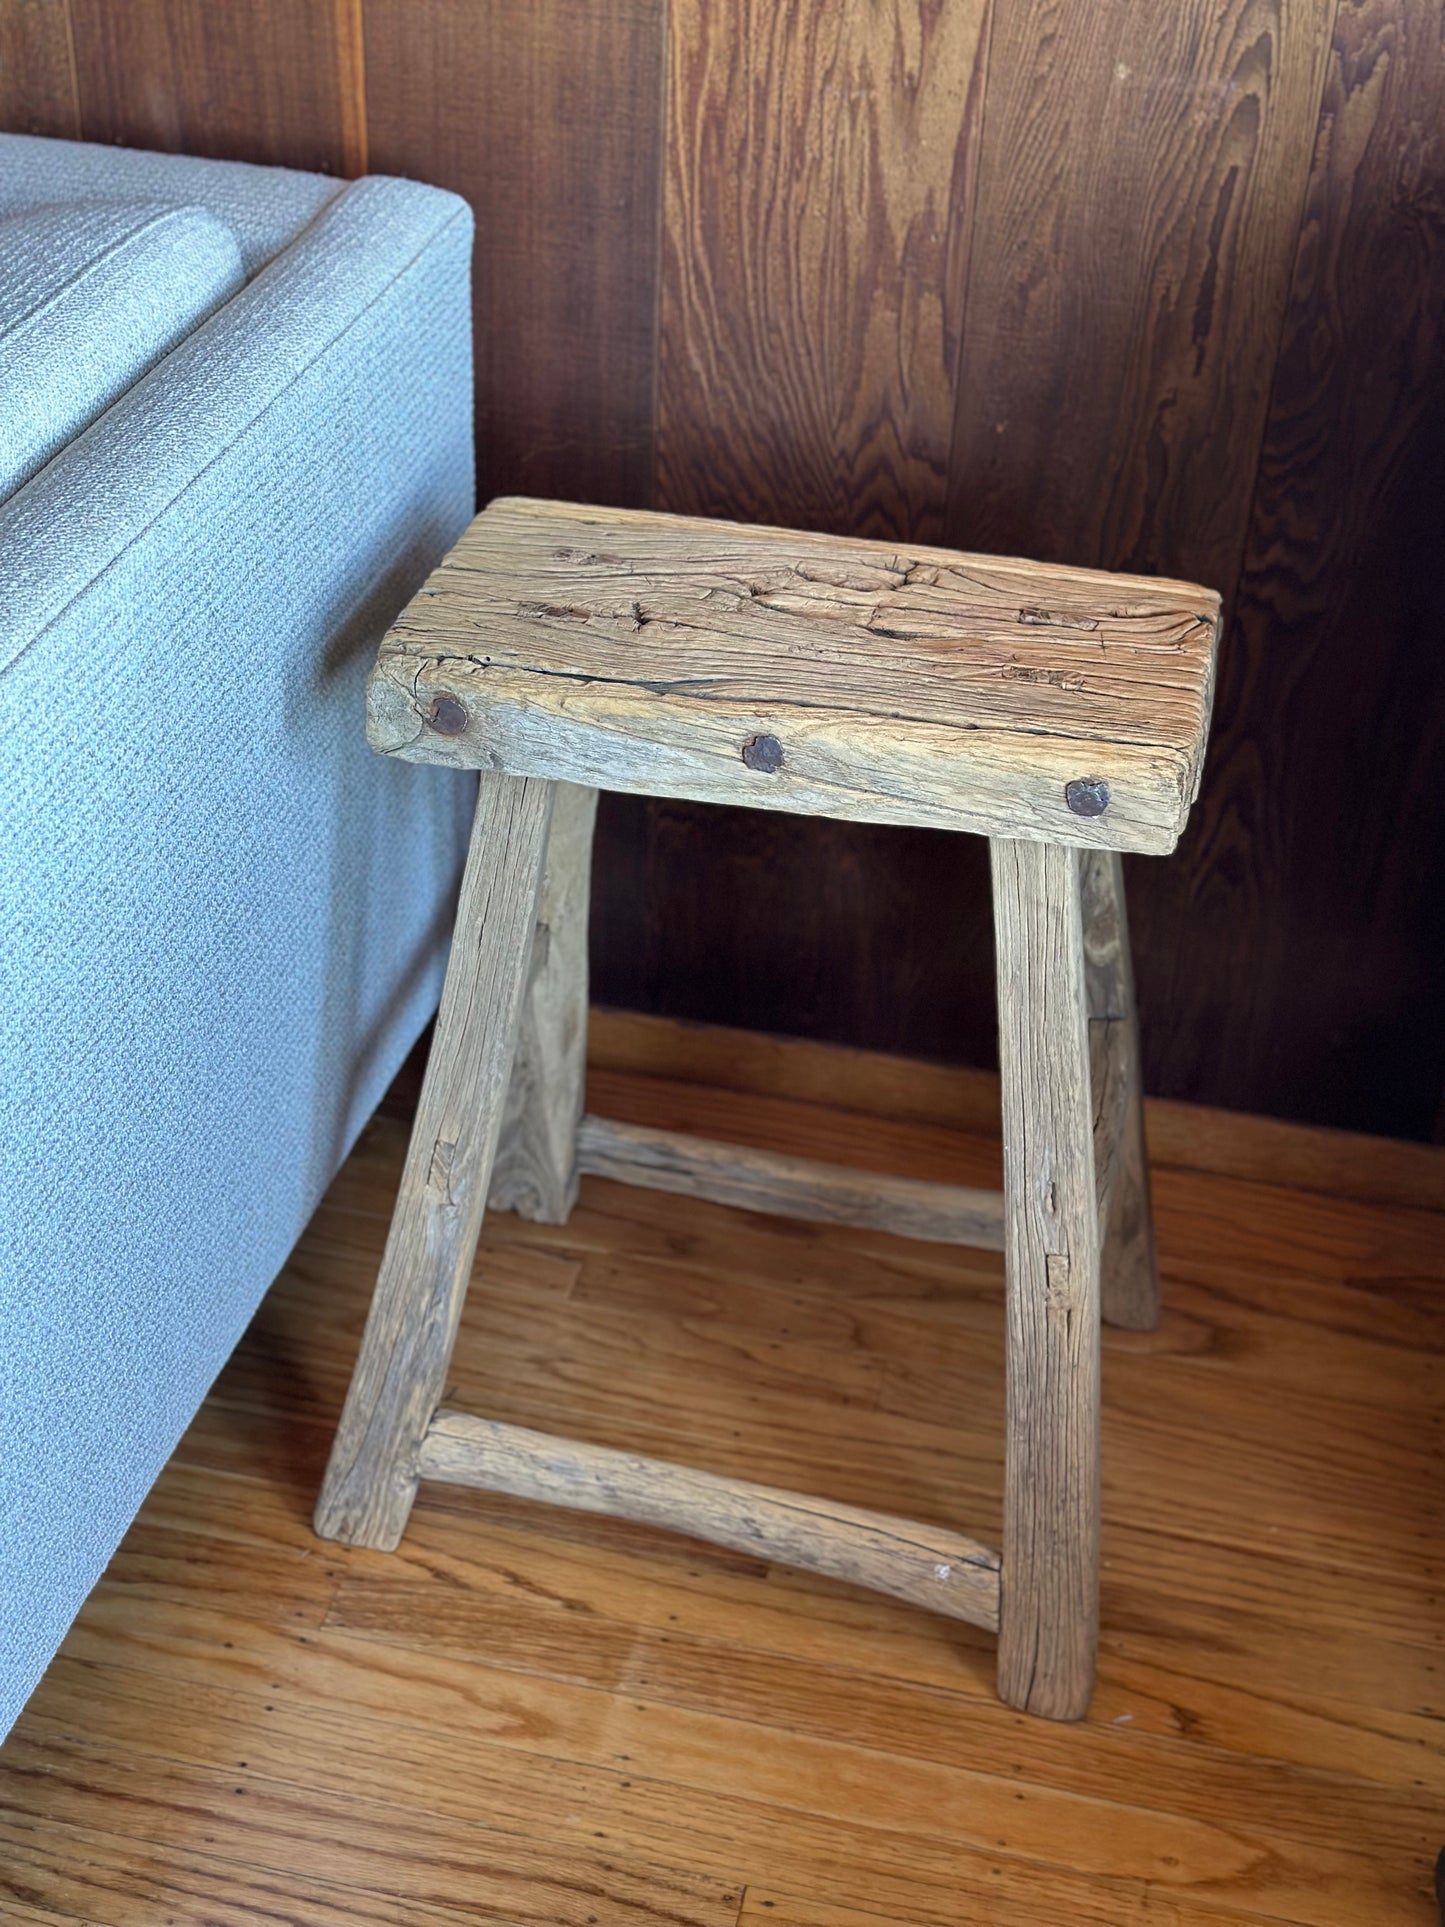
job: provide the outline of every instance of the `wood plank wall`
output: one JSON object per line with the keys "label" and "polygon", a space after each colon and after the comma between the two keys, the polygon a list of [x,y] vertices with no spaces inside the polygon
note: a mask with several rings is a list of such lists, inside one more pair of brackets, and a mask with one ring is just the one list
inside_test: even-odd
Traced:
{"label": "wood plank wall", "polygon": [[[787,8],[757,0],[170,0],[0,0],[0,125],[330,170],[405,172],[462,191],[476,207],[479,487],[694,510],[1195,576],[1225,590],[1231,611],[1207,790],[1180,855],[1130,867],[1149,1086],[1156,1093],[1401,1135],[1430,1136],[1445,1087],[1445,601],[1439,592],[1445,425],[1445,0],[881,0]],[[593,948],[598,994],[625,1005],[984,1064],[995,1049],[984,852],[971,840],[615,798],[603,807]]]}

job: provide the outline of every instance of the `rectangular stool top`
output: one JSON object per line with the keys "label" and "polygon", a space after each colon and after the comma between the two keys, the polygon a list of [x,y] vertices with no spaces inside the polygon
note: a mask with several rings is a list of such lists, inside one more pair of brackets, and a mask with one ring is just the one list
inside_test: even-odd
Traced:
{"label": "rectangular stool top", "polygon": [[412,760],[485,768],[630,792],[1157,853],[1173,849],[1198,790],[1209,720],[1220,615],[1219,595],[1191,584],[876,541],[822,536],[684,517],[504,497],[482,512],[385,637],[369,684],[369,738],[376,749]]}

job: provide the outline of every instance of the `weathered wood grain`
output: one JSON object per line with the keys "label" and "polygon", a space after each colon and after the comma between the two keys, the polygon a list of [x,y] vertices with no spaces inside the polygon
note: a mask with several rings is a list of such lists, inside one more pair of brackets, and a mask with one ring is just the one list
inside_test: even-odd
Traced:
{"label": "weathered wood grain", "polygon": [[699,1198],[745,1210],[886,1231],[931,1242],[1001,1249],[1005,1240],[1001,1193],[900,1178],[668,1131],[651,1130],[588,1115],[582,1121],[579,1143],[581,1171],[614,1181]]}
{"label": "weathered wood grain", "polygon": [[421,1440],[439,1401],[472,1266],[495,1156],[533,937],[552,799],[550,785],[490,774],[483,775],[434,1043],[380,1275],[314,1518],[319,1535],[391,1550],[404,1531],[415,1495]]}
{"label": "weathered wood grain", "polygon": [[919,540],[938,539],[945,492],[957,337],[958,251],[967,229],[987,12],[984,0],[863,8],[779,8],[750,0],[732,7],[675,9],[670,34],[659,368],[657,502],[667,509]]}
{"label": "weathered wood grain", "polygon": [[577,1130],[583,1114],[588,1006],[588,918],[597,791],[563,783],[556,785],[526,997],[522,1009],[508,1087],[502,1134],[492,1174],[488,1208],[515,1211],[536,1222],[564,1224],[577,1197]]}
{"label": "weathered wood grain", "polygon": [[1104,1321],[1131,1330],[1153,1330],[1159,1321],[1159,1278],[1151,1209],[1137,1015],[1122,865],[1117,853],[1085,852],[1081,860],[1083,935],[1088,1002],[1096,1180],[1100,1206],[1101,1300]]}
{"label": "weathered wood grain", "polygon": [[152,5],[116,7],[103,0],[69,0],[82,124],[85,139],[344,174],[363,171],[367,160],[358,97],[363,58],[356,0],[298,6],[287,0],[249,0],[245,6],[215,4],[215,0],[153,0]]}
{"label": "weathered wood grain", "polygon": [[81,133],[68,0],[0,0],[0,128],[4,131],[74,139]]}
{"label": "weathered wood grain", "polygon": [[665,1462],[443,1409],[431,1423],[421,1450],[422,1476],[681,1532],[765,1559],[837,1578],[991,1630],[998,1624],[998,1555],[978,1542],[940,1527],[850,1507],[820,1498],[708,1474]]}
{"label": "weathered wood grain", "polygon": [[991,846],[997,953],[1006,1217],[1007,1425],[998,1689],[1005,1700],[1047,1718],[1081,1718],[1092,1691],[1098,1632],[1100,1497],[1100,1354],[1099,1251],[1079,851],[995,839]]}
{"label": "weathered wood grain", "polygon": [[515,489],[606,503],[644,503],[651,477],[666,6],[660,0],[493,0],[364,0],[371,166],[451,188],[468,198],[478,218],[474,289],[479,501]]}
{"label": "weathered wood grain", "polygon": [[412,760],[478,766],[695,800],[743,800],[756,807],[1152,850],[1172,848],[1198,785],[1211,700],[1218,597],[1189,585],[1043,567],[1024,562],[625,511],[600,511],[508,497],[482,513],[385,637],[368,689],[368,728],[373,747]]}

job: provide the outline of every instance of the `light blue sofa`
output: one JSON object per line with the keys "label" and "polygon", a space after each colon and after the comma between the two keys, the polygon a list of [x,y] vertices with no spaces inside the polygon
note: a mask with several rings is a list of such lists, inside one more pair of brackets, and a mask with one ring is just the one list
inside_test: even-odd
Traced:
{"label": "light blue sofa", "polygon": [[7,1730],[437,998],[472,798],[453,775],[374,756],[365,747],[363,681],[379,632],[463,528],[473,508],[468,207],[455,197],[399,180],[320,177],[18,137],[0,139],[0,1735]]}

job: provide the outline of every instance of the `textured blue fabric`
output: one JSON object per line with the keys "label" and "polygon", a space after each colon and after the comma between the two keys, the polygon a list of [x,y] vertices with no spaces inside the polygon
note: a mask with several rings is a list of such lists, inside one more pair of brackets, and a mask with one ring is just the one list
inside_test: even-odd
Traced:
{"label": "textured blue fabric", "polygon": [[291,242],[322,208],[345,191],[346,184],[329,177],[277,168],[200,159],[31,136],[0,134],[0,217],[42,204],[129,201],[208,208],[237,236],[246,272],[250,276]]}
{"label": "textured blue fabric", "polygon": [[237,239],[218,217],[203,209],[134,204],[91,203],[41,206],[0,219],[0,501],[8,496],[243,284],[244,276]]}
{"label": "textured blue fabric", "polygon": [[368,180],[347,190],[271,265],[0,509],[0,842],[0,1733],[14,1717],[307,1219],[330,1176],[436,1001],[472,799],[466,779],[373,756],[363,738],[364,680],[379,632],[466,523],[472,507],[468,212],[463,202],[407,183]]}

